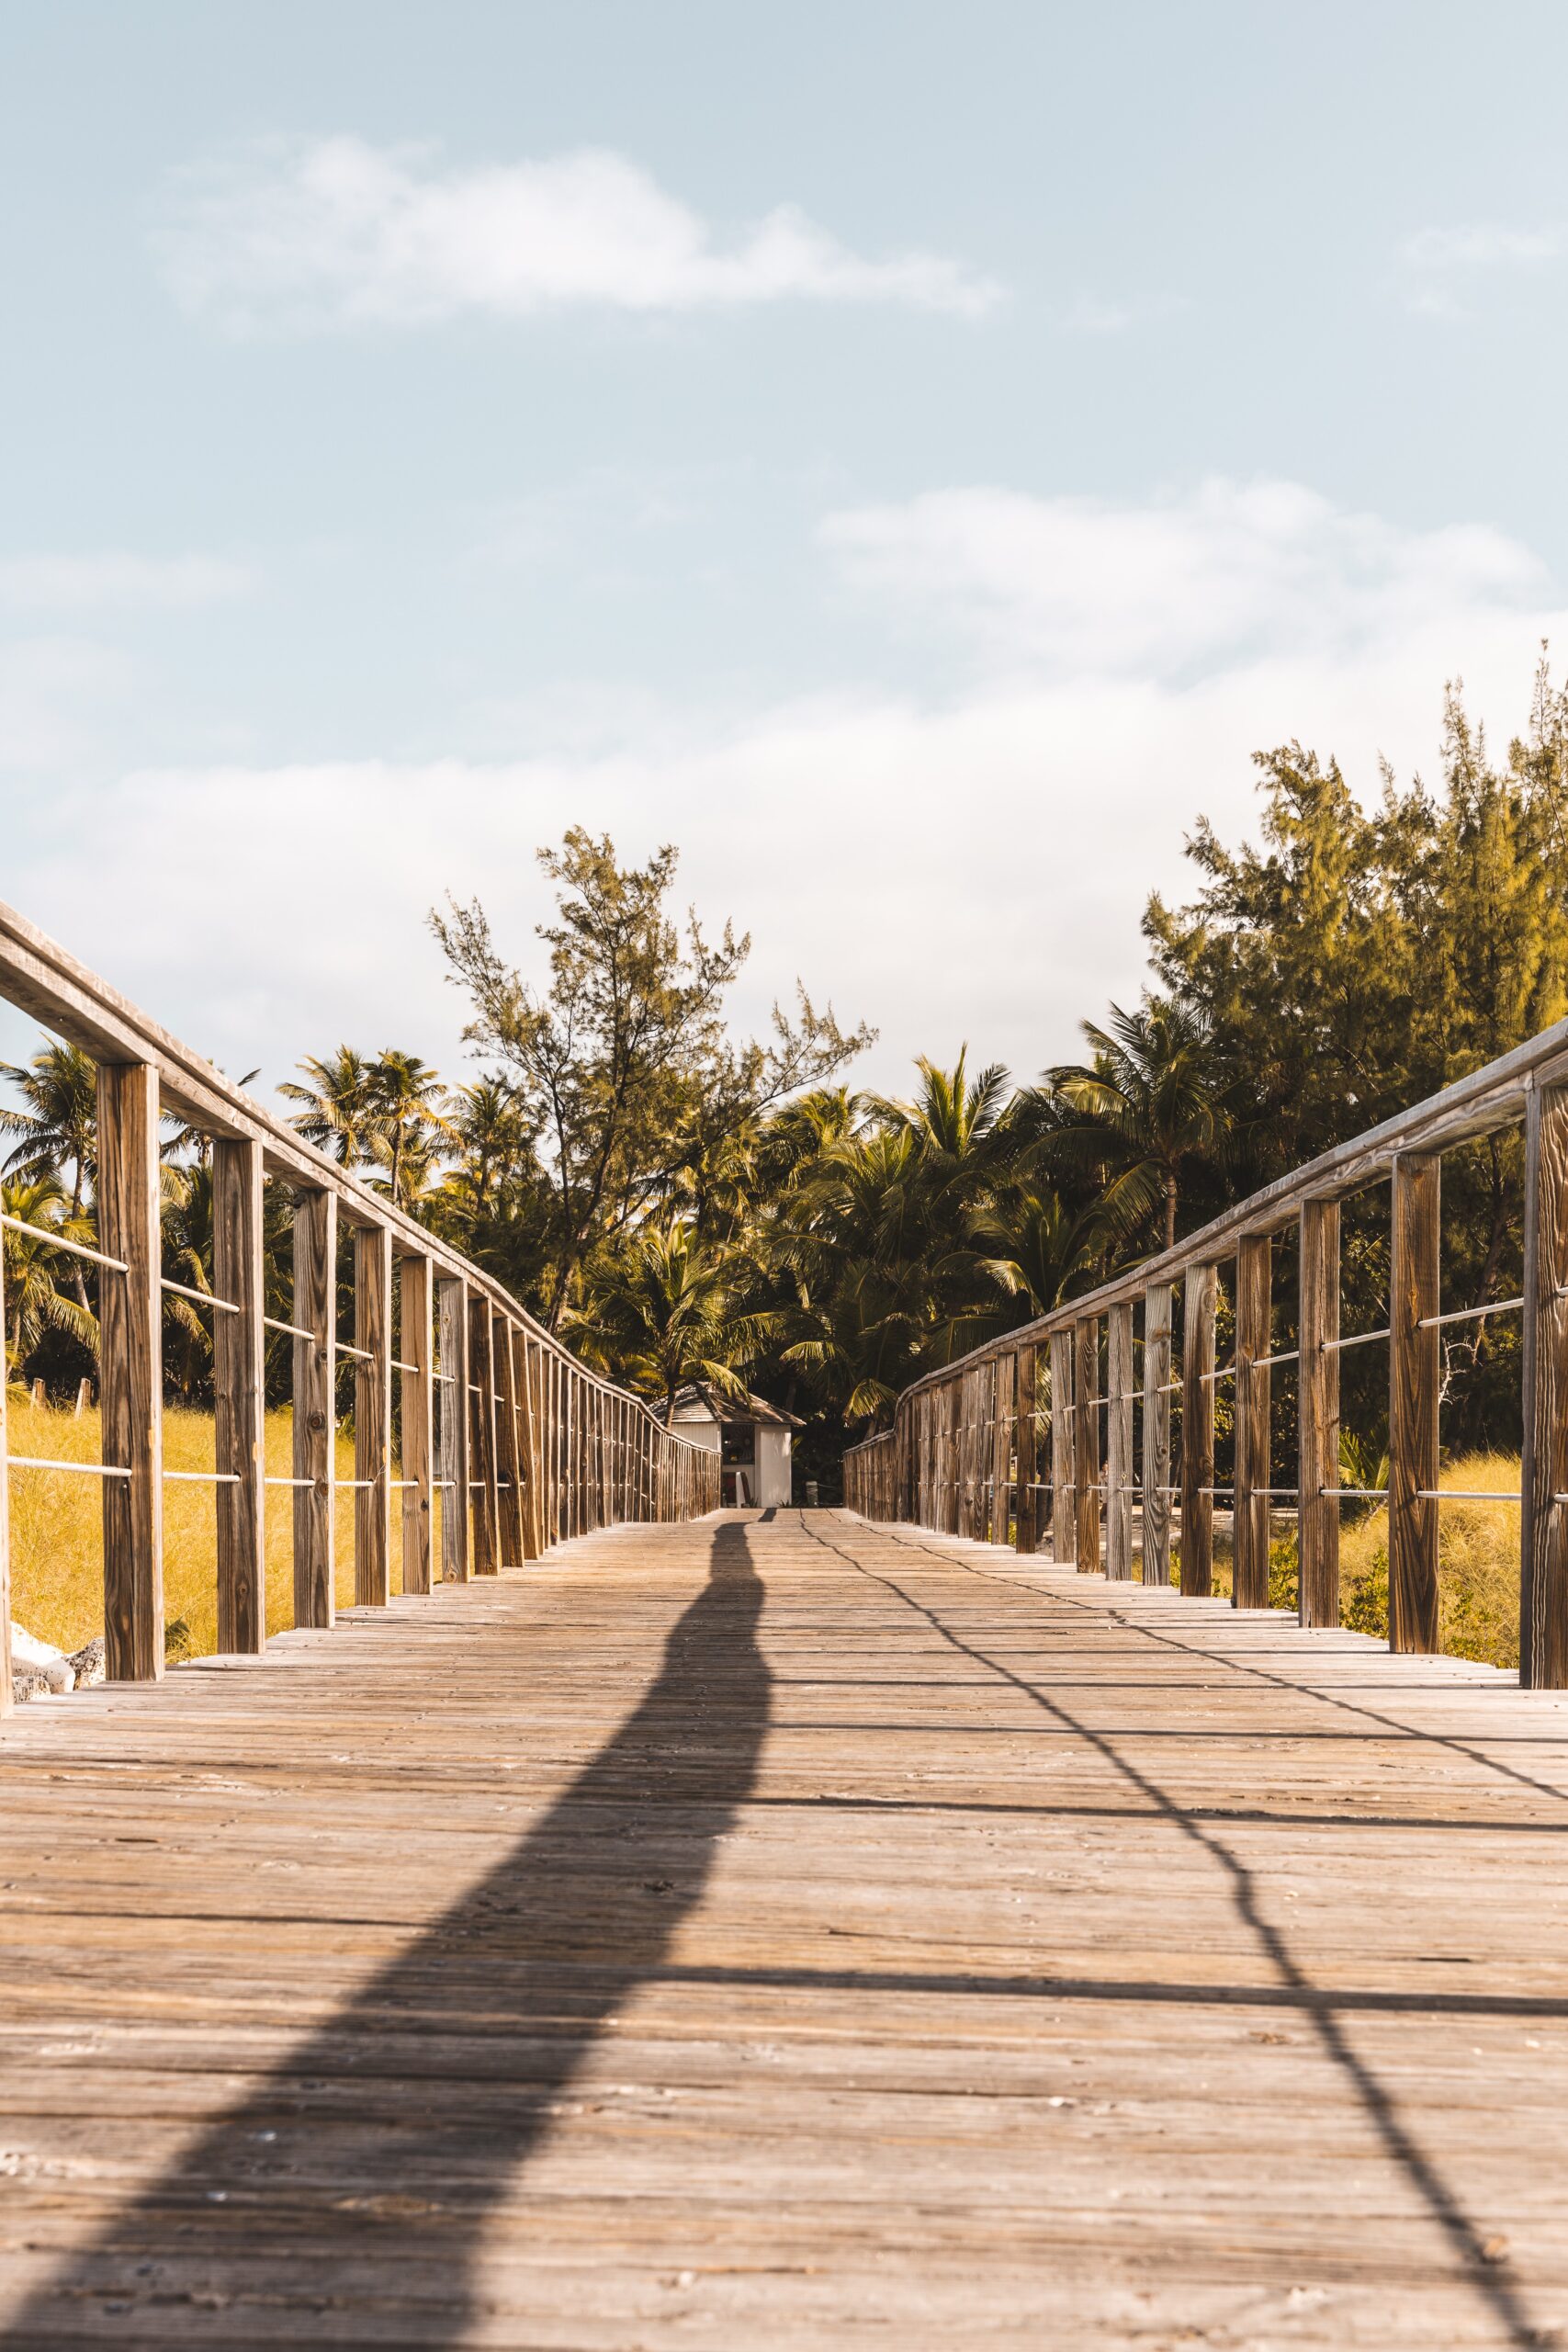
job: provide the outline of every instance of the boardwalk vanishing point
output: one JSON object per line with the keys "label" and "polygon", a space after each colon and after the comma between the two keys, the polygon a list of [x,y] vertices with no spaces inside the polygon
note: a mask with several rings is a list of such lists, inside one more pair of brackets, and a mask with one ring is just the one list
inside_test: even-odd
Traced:
{"label": "boardwalk vanishing point", "polygon": [[1568,1812],[1568,1702],[1494,1670],[1100,1576],[841,1511],[787,1511],[602,1531],[527,1566],[275,1639],[265,1652],[21,1709],[6,1724],[0,2303],[6,2346],[736,2347],[757,2346],[1517,2346],[1568,2341],[1568,1952],[1561,1857]]}

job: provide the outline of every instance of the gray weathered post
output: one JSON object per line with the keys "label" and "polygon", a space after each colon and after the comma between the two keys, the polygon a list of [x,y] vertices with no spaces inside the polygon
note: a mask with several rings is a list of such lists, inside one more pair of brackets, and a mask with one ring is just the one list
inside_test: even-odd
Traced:
{"label": "gray weathered post", "polygon": [[259,1655],[266,1640],[265,1520],[265,1359],[262,1148],[257,1142],[216,1138],[211,1151],[214,1295],[238,1307],[238,1313],[213,1312],[213,1361],[216,1488],[217,1637],[220,1653]]}
{"label": "gray weathered post", "polygon": [[100,1389],[103,1461],[130,1475],[103,1478],[106,1674],[112,1680],[153,1680],[164,1672],[162,1427],[162,1319],[158,1079],[151,1064],[101,1065],[97,1074],[99,1247],[129,1270],[123,1275],[107,1272],[100,1288]]}

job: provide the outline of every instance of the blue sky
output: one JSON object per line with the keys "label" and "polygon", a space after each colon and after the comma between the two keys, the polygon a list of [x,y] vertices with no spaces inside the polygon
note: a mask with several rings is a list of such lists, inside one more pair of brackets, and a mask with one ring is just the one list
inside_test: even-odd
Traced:
{"label": "blue sky", "polygon": [[1459,673],[1497,735],[1519,723],[1540,636],[1562,642],[1568,495],[1560,465],[1568,170],[1559,121],[1568,19],[1550,6],[903,6],[326,5],[29,4],[5,12],[0,108],[7,365],[0,371],[0,891],[230,1068],[277,1079],[307,1049],[409,1045],[457,1073],[458,1012],[421,922],[442,891],[479,892],[523,961],[544,902],[531,852],[581,820],[636,854],[673,839],[699,909],[754,933],[743,1019],[800,977],[882,1036],[863,1074],[897,1086],[916,1050],[1000,1057],[1023,1076],[1074,1048],[1077,1021],[1140,985],[1138,912],[1149,886],[1181,887],[1181,836],[1201,808],[1231,833],[1250,820],[1253,749],[1299,735],[1375,788],[1377,753],[1431,771],[1442,681]]}

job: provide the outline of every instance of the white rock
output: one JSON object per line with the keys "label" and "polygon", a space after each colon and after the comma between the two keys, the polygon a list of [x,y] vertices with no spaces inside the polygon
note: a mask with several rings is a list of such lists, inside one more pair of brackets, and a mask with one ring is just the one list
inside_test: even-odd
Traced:
{"label": "white rock", "polygon": [[60,1650],[32,1635],[13,1620],[10,1628],[11,1651],[14,1667],[23,1668],[40,1678],[47,1688],[55,1692],[70,1692],[75,1684],[74,1668]]}

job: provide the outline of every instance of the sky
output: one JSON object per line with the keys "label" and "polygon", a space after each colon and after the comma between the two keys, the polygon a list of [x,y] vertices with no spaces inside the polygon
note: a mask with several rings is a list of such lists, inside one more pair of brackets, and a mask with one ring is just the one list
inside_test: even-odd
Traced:
{"label": "sky", "polygon": [[1209,1],[794,0],[787,10],[682,0],[5,0],[0,8],[0,895],[264,1095],[305,1052],[400,1046],[462,1077],[461,1014],[424,919],[445,894],[482,898],[503,949],[533,973],[549,897],[534,853],[577,822],[634,858],[675,842],[682,899],[753,935],[735,1018],[754,1028],[795,984],[879,1033],[858,1077],[901,1092],[915,1054],[1003,1060],[1021,1080],[1078,1049],[1077,1023],[1145,984],[1139,916],[1149,890],[1190,891],[1182,842],[1201,812],[1232,840],[1256,825],[1254,751],[1299,738],[1375,793],[1379,761],[1433,775],[1444,681],[1457,676],[1499,746],[1523,723],[1540,639],[1568,643],[1568,476],[1557,460],[1568,347],[1568,145],[1560,135],[1568,16],[1553,5],[1322,0],[1311,10]]}

